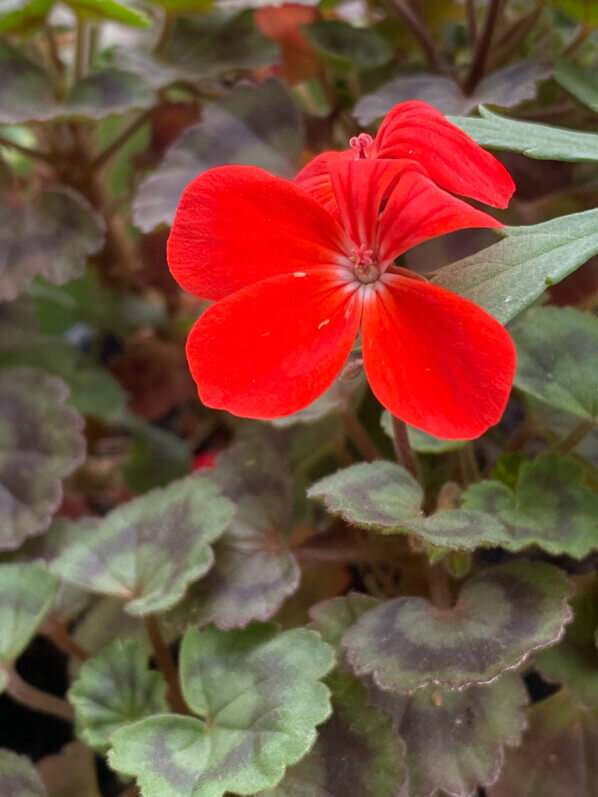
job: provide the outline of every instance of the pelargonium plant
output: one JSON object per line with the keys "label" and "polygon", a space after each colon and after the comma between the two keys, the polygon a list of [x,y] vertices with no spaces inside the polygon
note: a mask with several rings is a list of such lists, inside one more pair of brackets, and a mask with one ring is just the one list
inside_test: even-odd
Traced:
{"label": "pelargonium plant", "polygon": [[212,0],[6,0],[0,8],[0,687],[0,797],[598,797],[598,166],[598,12],[585,0],[395,0],[358,3],[218,3]]}

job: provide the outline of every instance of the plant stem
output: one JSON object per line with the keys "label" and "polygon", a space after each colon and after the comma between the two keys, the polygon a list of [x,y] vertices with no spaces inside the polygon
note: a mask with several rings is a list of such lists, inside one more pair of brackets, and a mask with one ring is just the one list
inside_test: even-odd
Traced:
{"label": "plant stem", "polygon": [[345,427],[346,432],[348,437],[365,460],[370,461],[382,458],[380,452],[356,414],[352,409],[346,408],[341,414]]}
{"label": "plant stem", "polygon": [[464,483],[464,487],[480,480],[480,475],[477,461],[472,443],[469,443],[458,450],[459,462],[463,477]]}
{"label": "plant stem", "polygon": [[41,160],[45,162],[51,162],[52,159],[50,155],[41,151],[21,145],[4,136],[0,135],[0,146],[12,148],[33,159]]}
{"label": "plant stem", "polygon": [[532,30],[542,14],[544,7],[540,4],[527,15],[517,20],[505,31],[496,44],[490,56],[488,64],[490,69],[495,67],[507,60],[509,56],[517,50],[521,44]]}
{"label": "plant stem", "polygon": [[388,562],[389,557],[388,550],[375,550],[369,549],[365,546],[334,547],[326,548],[315,546],[304,546],[292,550],[298,559],[305,561],[339,563],[344,563],[348,564],[359,563]]}
{"label": "plant stem", "polygon": [[87,72],[88,60],[88,28],[86,22],[77,16],[76,40],[75,63],[75,79],[79,80],[83,78]]}
{"label": "plant stem", "polygon": [[593,32],[594,28],[592,26],[585,24],[581,24],[576,33],[565,48],[562,53],[563,56],[569,56],[576,52],[585,42]]}
{"label": "plant stem", "polygon": [[489,6],[481,33],[477,41],[476,49],[471,67],[463,88],[466,94],[471,94],[484,74],[486,62],[499,13],[502,2],[502,0],[490,0]]}
{"label": "plant stem", "polygon": [[65,700],[40,690],[24,681],[12,666],[3,670],[7,677],[8,682],[6,688],[7,694],[15,701],[35,711],[42,712],[70,722],[74,721],[74,711],[71,705]]}
{"label": "plant stem", "polygon": [[386,0],[387,4],[405,23],[419,43],[431,68],[437,71],[443,71],[443,65],[439,54],[432,39],[418,14],[403,0]]}
{"label": "plant stem", "polygon": [[395,451],[398,461],[417,479],[419,475],[417,461],[409,442],[406,423],[392,415],[393,440]]}
{"label": "plant stem", "polygon": [[95,157],[90,166],[91,170],[100,170],[106,163],[151,117],[152,110],[148,109],[142,113],[116,137],[113,140],[106,148]]}
{"label": "plant stem", "polygon": [[589,434],[597,428],[593,421],[585,420],[581,420],[569,433],[552,447],[551,451],[558,453],[565,454],[571,451]]}
{"label": "plant stem", "polygon": [[50,639],[57,648],[69,656],[71,656],[81,661],[87,661],[90,657],[89,653],[85,650],[72,638],[64,624],[57,618],[53,616],[48,616],[40,629],[40,633]]}
{"label": "plant stem", "polygon": [[442,561],[433,565],[429,565],[428,575],[430,599],[432,603],[435,607],[443,609],[450,608],[452,603],[449,574]]}
{"label": "plant stem", "polygon": [[477,39],[477,23],[475,11],[474,0],[466,0],[467,19],[468,25],[470,43],[473,49]]}
{"label": "plant stem", "polygon": [[60,56],[58,45],[57,45],[52,26],[46,22],[43,27],[44,34],[48,45],[48,49],[50,56],[50,60],[53,68],[58,75],[62,75],[65,69],[65,66]]}
{"label": "plant stem", "polygon": [[174,27],[174,21],[172,16],[165,10],[159,37],[154,48],[154,53],[159,54],[163,53],[171,37]]}
{"label": "plant stem", "polygon": [[148,615],[145,619],[145,626],[152,645],[157,663],[170,688],[169,695],[169,700],[174,710],[179,713],[184,714],[190,713],[182,694],[179,682],[177,668],[171,655],[170,651],[163,638],[160,627],[157,615]]}

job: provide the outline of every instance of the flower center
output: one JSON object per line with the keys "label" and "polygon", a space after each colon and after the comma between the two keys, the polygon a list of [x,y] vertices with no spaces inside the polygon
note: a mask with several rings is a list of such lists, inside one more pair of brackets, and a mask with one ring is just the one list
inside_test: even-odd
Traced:
{"label": "flower center", "polygon": [[375,259],[373,251],[363,244],[358,248],[353,248],[351,254],[350,260],[354,263],[354,272],[359,281],[365,284],[375,282],[380,276],[380,270],[378,262]]}
{"label": "flower center", "polygon": [[357,154],[357,158],[365,159],[366,155],[365,152],[372,143],[373,139],[369,134],[361,132],[358,136],[350,137],[350,146]]}

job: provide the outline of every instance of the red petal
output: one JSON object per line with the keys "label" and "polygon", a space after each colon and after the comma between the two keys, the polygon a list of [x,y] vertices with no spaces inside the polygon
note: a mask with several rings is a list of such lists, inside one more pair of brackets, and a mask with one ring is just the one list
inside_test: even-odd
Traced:
{"label": "red petal", "polygon": [[435,285],[387,273],[364,299],[362,331],[364,364],[374,394],[390,412],[407,423],[443,439],[471,439],[479,436],[500,420],[508,399],[515,372],[516,357],[514,344],[504,327],[478,306]]}
{"label": "red petal", "polygon": [[384,197],[388,196],[394,184],[401,175],[410,170],[421,172],[421,167],[412,161],[398,160],[389,160],[351,159],[339,158],[329,161],[330,178],[343,225],[355,243],[372,246],[377,242],[377,230],[381,204]]}
{"label": "red petal", "polygon": [[307,192],[330,212],[334,213],[338,210],[330,179],[329,165],[343,158],[352,158],[356,157],[351,149],[341,152],[327,151],[313,158],[294,178],[294,182]]}
{"label": "red petal", "polygon": [[380,219],[379,228],[379,251],[381,262],[388,263],[407,250],[431,238],[460,229],[479,227],[501,228],[503,224],[484,212],[478,210],[436,186],[430,178],[414,170],[408,170],[403,173],[391,195]]}
{"label": "red petal", "polygon": [[255,282],[274,276],[336,263],[346,244],[346,236],[338,224],[325,209],[292,182],[274,176],[259,168],[247,166],[225,166],[209,169],[191,182],[183,193],[168,242],[168,261],[173,276],[184,289],[202,298],[219,299]]}
{"label": "red petal", "polygon": [[252,285],[212,305],[200,318],[192,330],[187,343],[187,353],[192,374],[198,386],[200,398],[207,406],[226,410],[238,416],[265,419],[289,415],[309,405],[330,386],[346,361],[357,333],[361,312],[361,294],[356,283],[349,284],[332,269],[314,269],[303,276],[283,275]]}
{"label": "red petal", "polygon": [[381,125],[375,140],[371,157],[413,159],[423,166],[437,184],[449,191],[476,199],[497,207],[506,207],[515,189],[515,185],[510,175],[501,163],[450,122],[435,108],[421,101],[408,101],[397,105],[388,113]]}

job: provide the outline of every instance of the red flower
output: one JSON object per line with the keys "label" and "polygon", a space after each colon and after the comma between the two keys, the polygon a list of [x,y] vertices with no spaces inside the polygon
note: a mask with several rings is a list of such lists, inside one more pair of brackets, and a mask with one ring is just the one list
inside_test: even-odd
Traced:
{"label": "red flower", "polygon": [[[291,414],[310,404],[330,386],[345,364],[361,325],[364,366],[373,391],[384,406],[408,423],[442,438],[474,438],[502,416],[514,375],[515,355],[512,341],[502,326],[477,305],[393,266],[394,259],[407,249],[437,235],[468,227],[501,227],[496,220],[438,188],[416,162],[340,158],[331,163],[331,181],[340,221],[297,185],[252,166],[225,166],[208,170],[189,184],[182,197],[168,243],[168,259],[173,275],[184,289],[217,302],[200,317],[186,343],[189,362],[203,403],[240,416],[265,419]],[[383,197],[389,197],[383,212],[379,213]]]}
{"label": "red flower", "polygon": [[450,192],[475,199],[496,207],[506,207],[515,189],[513,180],[502,164],[444,117],[438,110],[422,101],[408,101],[396,105],[385,117],[374,140],[365,132],[351,139],[351,149],[341,152],[325,152],[315,158],[300,171],[294,181],[331,210],[335,205],[329,174],[330,164],[341,158],[354,159],[356,150],[362,157],[374,159],[410,159],[422,165],[435,183]]}

